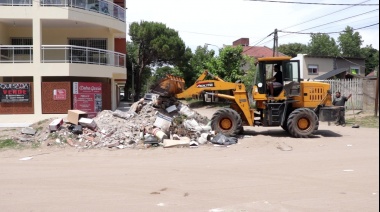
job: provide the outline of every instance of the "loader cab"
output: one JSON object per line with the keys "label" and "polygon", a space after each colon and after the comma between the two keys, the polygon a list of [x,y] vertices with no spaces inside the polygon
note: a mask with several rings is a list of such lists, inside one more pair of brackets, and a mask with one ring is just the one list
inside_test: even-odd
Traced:
{"label": "loader cab", "polygon": [[256,68],[256,73],[255,77],[254,84],[257,88],[257,93],[262,95],[269,96],[270,93],[267,84],[267,80],[274,76],[275,73],[274,68],[275,65],[279,65],[282,73],[282,87],[275,87],[273,95],[275,97],[279,95],[284,89],[286,97],[290,95],[292,96],[296,96],[300,94],[300,67],[298,59],[293,61],[288,57],[269,57],[267,58],[260,58]]}

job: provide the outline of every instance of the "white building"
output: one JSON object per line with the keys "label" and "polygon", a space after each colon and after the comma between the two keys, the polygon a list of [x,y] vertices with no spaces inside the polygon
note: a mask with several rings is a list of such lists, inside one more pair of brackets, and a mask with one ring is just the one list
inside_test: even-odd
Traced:
{"label": "white building", "polygon": [[116,108],[119,102],[120,91],[119,87],[124,85],[126,78],[126,27],[125,0],[106,1],[102,0],[0,0],[0,123],[31,123],[51,117],[66,117],[68,110],[77,109],[87,112],[94,116],[98,111],[106,109],[112,110]]}

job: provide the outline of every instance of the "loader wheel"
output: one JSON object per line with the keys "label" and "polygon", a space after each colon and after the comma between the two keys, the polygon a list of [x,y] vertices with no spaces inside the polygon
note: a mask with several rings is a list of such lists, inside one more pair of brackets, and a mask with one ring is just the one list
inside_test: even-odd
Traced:
{"label": "loader wheel", "polygon": [[281,125],[282,129],[286,131],[287,132],[289,131],[286,120],[284,124],[285,125]]}
{"label": "loader wheel", "polygon": [[297,138],[305,138],[309,137],[312,133],[316,131],[319,125],[317,115],[311,110],[307,108],[301,108],[294,110],[289,116],[287,122],[288,132],[293,136]]}
{"label": "loader wheel", "polygon": [[211,120],[211,128],[217,133],[221,133],[227,136],[235,136],[242,132],[243,131],[242,120],[239,114],[234,110],[229,108],[224,108],[226,109],[221,109],[216,112],[213,116]]}

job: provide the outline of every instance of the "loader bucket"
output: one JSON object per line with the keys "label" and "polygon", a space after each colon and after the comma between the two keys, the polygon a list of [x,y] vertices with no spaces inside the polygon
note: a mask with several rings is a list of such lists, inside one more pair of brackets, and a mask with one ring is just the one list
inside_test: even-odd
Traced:
{"label": "loader bucket", "polygon": [[183,92],[185,87],[185,82],[183,78],[178,77],[171,75],[168,74],[165,78],[162,79],[157,83],[152,86],[151,87],[151,92],[154,93],[158,94],[162,96],[174,96],[179,93]]}

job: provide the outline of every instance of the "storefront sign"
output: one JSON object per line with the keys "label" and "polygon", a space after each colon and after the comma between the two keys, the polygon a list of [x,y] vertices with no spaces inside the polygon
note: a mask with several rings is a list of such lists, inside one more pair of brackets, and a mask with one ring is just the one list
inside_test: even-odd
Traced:
{"label": "storefront sign", "polygon": [[26,102],[30,102],[30,83],[0,83],[0,103],[7,103]]}
{"label": "storefront sign", "polygon": [[66,89],[54,89],[53,92],[53,100],[66,100]]}
{"label": "storefront sign", "polygon": [[74,109],[77,109],[83,111],[87,113],[89,118],[91,118],[95,117],[97,113],[102,111],[102,85],[101,83],[89,82],[74,82],[73,85],[73,105]]}

